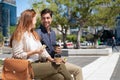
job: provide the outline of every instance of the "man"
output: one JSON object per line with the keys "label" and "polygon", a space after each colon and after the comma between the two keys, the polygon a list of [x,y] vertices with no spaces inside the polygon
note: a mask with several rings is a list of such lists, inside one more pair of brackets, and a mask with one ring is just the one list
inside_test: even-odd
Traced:
{"label": "man", "polygon": [[[51,26],[52,20],[52,14],[53,12],[49,9],[45,9],[41,11],[41,24],[39,28],[38,30],[37,28],[37,31],[40,37],[41,37],[41,41],[43,45],[44,44],[47,46],[46,49],[53,59],[54,57],[54,52],[55,54],[54,46],[56,43],[56,36],[54,31],[52,30],[50,24]],[[82,70],[79,66],[69,63],[66,62],[65,65],[68,71],[72,74],[73,74],[73,75],[75,79],[76,80],[83,80],[82,74]],[[60,47],[57,51],[59,53],[61,51]]]}

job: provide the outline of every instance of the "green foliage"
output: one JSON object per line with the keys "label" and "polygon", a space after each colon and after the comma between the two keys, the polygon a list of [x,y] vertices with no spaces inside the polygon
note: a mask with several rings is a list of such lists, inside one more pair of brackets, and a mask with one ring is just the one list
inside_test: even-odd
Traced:
{"label": "green foliage", "polygon": [[36,27],[37,29],[40,25],[40,18],[37,18]]}
{"label": "green foliage", "polygon": [[85,37],[87,41],[93,41],[94,39],[94,35],[92,34],[87,34]]}
{"label": "green foliage", "polygon": [[[47,8],[51,9],[54,13],[53,18],[52,27],[56,27],[58,31],[60,31],[61,32],[63,37],[62,40],[64,43],[66,40],[67,33],[69,26],[70,28],[70,17],[69,13],[70,11],[67,10],[70,10],[68,9],[73,6],[71,6],[72,4],[72,2],[68,0],[63,1],[65,0],[39,0],[41,1],[34,2],[32,6],[39,15],[39,12],[45,8]],[[40,23],[38,20],[37,24],[37,26],[39,22]],[[57,27],[60,25],[61,28]],[[68,12],[68,14],[67,12],[68,11]]]}
{"label": "green foliage", "polygon": [[4,46],[3,45],[4,39],[4,37],[2,33],[2,28],[0,26],[0,47]]}
{"label": "green foliage", "polygon": [[[115,1],[107,0],[42,0],[38,1],[34,3],[33,4],[33,8],[39,13],[42,9],[46,8],[50,8],[53,12],[54,11],[53,21],[52,26],[57,28],[62,34],[63,38],[66,38],[67,36],[67,31],[70,26],[77,28],[79,26],[80,28],[89,27],[87,26],[96,27],[101,26],[109,28],[114,28],[116,23],[115,23],[116,18],[119,13],[120,9],[120,0],[113,0]],[[88,35],[86,38],[86,39],[91,40],[93,37],[93,35]],[[74,38],[69,37],[69,39],[75,41]],[[56,26],[61,25],[61,30]],[[82,35],[78,34],[77,33],[77,37],[79,37]],[[96,33],[94,37],[95,39],[96,37]],[[80,38],[83,42],[84,38],[83,40]],[[73,22],[70,21],[74,20],[73,21]],[[81,40],[76,40],[79,41]]]}
{"label": "green foliage", "polygon": [[62,35],[56,35],[56,40],[59,41],[57,40],[62,40]]}
{"label": "green foliage", "polygon": [[91,26],[93,27],[100,26],[113,27],[115,24],[115,19],[118,14],[120,10],[120,5],[119,7],[120,1],[118,0],[113,1],[109,0],[93,0],[95,1],[91,0],[64,0],[66,1],[62,0],[48,0],[44,1],[44,0],[37,1],[35,0],[33,4],[33,8],[39,13],[42,9],[47,8],[49,8],[54,11],[54,17],[53,24],[52,24],[54,27],[59,24],[64,28],[64,25],[71,25],[70,21],[69,23],[70,18],[72,18],[78,21],[76,22],[78,23],[74,23],[74,25],[81,25],[81,27]]}
{"label": "green foliage", "polygon": [[[67,41],[75,43],[77,42],[77,37],[76,39],[77,35],[73,34],[69,35],[67,35]],[[57,35],[56,37],[57,39],[55,40],[59,41],[57,40],[62,40],[62,35]],[[79,38],[81,39],[81,42],[86,41],[86,37],[81,36],[83,37]]]}
{"label": "green foliage", "polygon": [[16,28],[16,26],[10,26],[10,35],[12,35]]}
{"label": "green foliage", "polygon": [[0,35],[0,43],[2,43],[4,39],[4,37],[1,33]]}
{"label": "green foliage", "polygon": [[71,42],[72,40],[72,42],[76,42],[77,40],[76,41],[77,37],[76,39],[77,36],[72,34],[73,35],[67,35],[67,40]]}
{"label": "green foliage", "polygon": [[4,61],[0,60],[0,68],[2,66],[3,62]]}
{"label": "green foliage", "polygon": [[3,42],[4,40],[4,37],[2,33],[2,28],[0,28],[0,47]]}
{"label": "green foliage", "polygon": [[80,39],[80,41],[82,44],[85,40],[86,42],[86,38],[82,36]]}

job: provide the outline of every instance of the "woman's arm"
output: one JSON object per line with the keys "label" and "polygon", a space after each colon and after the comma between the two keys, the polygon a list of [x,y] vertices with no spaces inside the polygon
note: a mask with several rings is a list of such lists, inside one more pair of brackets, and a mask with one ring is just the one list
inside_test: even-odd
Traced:
{"label": "woman's arm", "polygon": [[47,57],[47,60],[51,62],[54,62],[54,59],[51,57]]}
{"label": "woman's arm", "polygon": [[28,57],[34,54],[42,54],[43,53],[43,49],[38,49],[36,50],[35,50],[27,52],[27,55]]}
{"label": "woman's arm", "polygon": [[34,54],[38,54],[39,53],[40,54],[44,51],[41,49],[39,49],[31,51],[25,51],[23,46],[26,44],[23,44],[22,40],[18,42],[18,41],[13,40],[12,42],[13,56],[13,57],[26,59],[30,56]]}
{"label": "woman's arm", "polygon": [[15,40],[13,40],[12,43],[12,45],[13,57],[19,58],[23,58],[26,59],[27,57],[27,52],[24,52],[23,50],[23,46],[22,41],[19,41],[19,42]]}
{"label": "woman's arm", "polygon": [[46,57],[48,61],[53,62],[54,62],[54,60],[49,54],[45,48],[46,48],[46,45],[43,45],[40,43],[41,47],[42,46],[42,50],[43,50],[42,54],[39,55],[42,57]]}

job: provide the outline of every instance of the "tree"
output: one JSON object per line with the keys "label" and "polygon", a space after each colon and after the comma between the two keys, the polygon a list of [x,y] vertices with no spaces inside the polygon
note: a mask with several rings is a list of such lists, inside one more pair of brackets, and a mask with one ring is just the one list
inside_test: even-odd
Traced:
{"label": "tree", "polygon": [[[103,30],[105,28],[111,28],[111,29],[115,28],[116,20],[116,16],[119,14],[120,8],[119,4],[120,2],[119,0],[112,1],[110,0],[105,0],[107,1],[102,1],[100,5],[96,6],[96,10],[97,12],[98,13],[94,14],[95,20],[93,21],[96,21],[96,24],[93,25],[98,26],[103,26]],[[97,35],[99,39],[99,37],[101,36]]]}
{"label": "tree", "polygon": [[112,0],[103,0],[105,1],[101,0],[75,0],[77,1],[76,5],[78,6],[75,6],[73,11],[72,12],[72,16],[76,21],[76,25],[80,26],[79,27],[78,33],[77,36],[78,36],[77,41],[78,49],[80,45],[80,39],[81,33],[80,33],[82,28],[89,26],[94,27],[102,26],[107,27],[114,27],[115,25],[115,19],[118,14],[120,10],[120,4],[119,6],[120,1],[118,0],[110,1]]}
{"label": "tree", "polygon": [[[77,48],[80,48],[80,41],[82,29],[89,26],[97,28],[99,26],[110,27],[114,27],[115,25],[115,21],[116,17],[119,13],[120,9],[120,1],[118,0],[113,0],[115,1],[109,0],[43,0],[33,3],[33,8],[39,12],[40,11],[44,8],[49,8],[53,10],[54,12],[53,24],[51,24],[55,27],[61,32],[63,36],[64,48],[66,47],[65,44],[67,33],[68,28],[72,26],[76,27],[78,28],[77,39]],[[59,28],[60,27],[62,28]]]}
{"label": "tree", "polygon": [[82,29],[83,28],[89,26],[90,26],[91,23],[90,22],[94,23],[93,22],[95,21],[92,20],[94,16],[93,15],[92,13],[96,6],[100,4],[101,3],[96,3],[96,0],[92,1],[94,0],[76,0],[76,6],[74,6],[74,10],[72,12],[72,19],[73,17],[76,21],[76,25],[80,26],[79,27],[79,29],[77,35],[77,48],[80,48],[80,40]]}
{"label": "tree", "polygon": [[70,0],[64,0],[66,1],[62,0],[45,0],[47,1],[42,0],[41,1],[33,3],[33,8],[38,12],[42,10],[44,8],[50,8],[54,13],[53,17],[53,21],[52,26],[57,28],[57,30],[61,32],[63,37],[62,36],[62,40],[64,43],[64,48],[67,48],[65,41],[66,41],[67,33],[69,27],[70,27],[69,23],[70,25],[70,16],[69,11],[70,13],[69,9],[71,5],[72,7],[73,3],[71,2],[68,1]]}

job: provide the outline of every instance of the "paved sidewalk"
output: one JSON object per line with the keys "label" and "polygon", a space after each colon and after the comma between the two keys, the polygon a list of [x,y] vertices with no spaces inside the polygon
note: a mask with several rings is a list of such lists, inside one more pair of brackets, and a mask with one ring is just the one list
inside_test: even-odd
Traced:
{"label": "paved sidewalk", "polygon": [[117,61],[119,57],[119,55],[117,54],[112,54],[112,55],[104,57],[102,57],[91,63],[87,66],[86,65],[83,69],[84,80],[110,80],[111,77],[115,67],[117,63]]}
{"label": "paved sidewalk", "polygon": [[[92,62],[87,62],[88,64],[82,67],[84,80],[120,80],[120,75],[119,77],[120,71],[119,67],[120,69],[120,60],[119,56],[120,54],[118,53],[114,53],[108,56],[100,56],[99,58],[95,58],[97,59],[90,61]],[[71,62],[79,66],[81,65],[75,62],[80,62],[82,61],[78,61],[77,57],[76,60],[74,60]]]}
{"label": "paved sidewalk", "polygon": [[116,80],[120,79],[120,55],[116,66],[112,75],[110,80]]}

